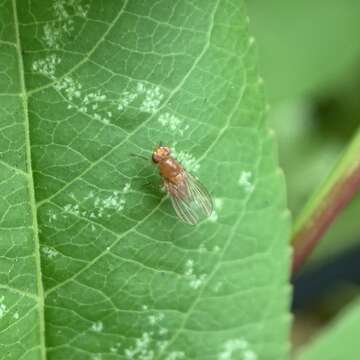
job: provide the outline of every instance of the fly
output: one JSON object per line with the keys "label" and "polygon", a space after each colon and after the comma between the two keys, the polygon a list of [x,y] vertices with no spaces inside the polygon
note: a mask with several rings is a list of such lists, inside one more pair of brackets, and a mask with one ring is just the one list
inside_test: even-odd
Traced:
{"label": "fly", "polygon": [[169,147],[158,145],[154,150],[152,156],[152,161],[159,166],[160,175],[163,181],[164,186],[170,198],[175,211],[178,217],[183,221],[190,224],[197,224],[201,219],[209,217],[212,213],[213,209],[213,204],[211,196],[204,186],[192,175],[184,169],[184,168],[176,159],[171,156],[171,151]]}

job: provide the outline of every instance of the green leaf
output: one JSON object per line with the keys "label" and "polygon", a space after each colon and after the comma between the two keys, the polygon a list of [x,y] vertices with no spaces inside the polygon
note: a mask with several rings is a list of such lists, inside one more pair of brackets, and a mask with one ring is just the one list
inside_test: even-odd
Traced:
{"label": "green leaf", "polygon": [[[45,7],[42,0],[14,2],[3,0],[0,10],[7,31],[1,31],[1,46],[7,46],[9,54],[1,60],[6,71],[1,121],[19,122],[9,135],[9,125],[1,126],[1,133],[27,160],[21,162],[4,147],[1,166],[24,183],[22,193],[13,190],[15,182],[5,175],[0,194],[20,202],[19,208],[3,202],[11,210],[11,222],[2,219],[1,228],[4,233],[2,267],[5,309],[1,324],[1,345],[7,347],[6,359],[19,359],[18,344],[31,351],[22,357],[28,359],[48,359],[165,359],[285,359],[287,354],[289,288],[287,283],[289,262],[288,240],[289,216],[286,210],[284,181],[278,168],[273,139],[265,124],[263,89],[257,73],[254,40],[248,37],[246,13],[242,2],[220,1],[174,2],[124,1],[88,2],[57,0]],[[195,227],[177,220],[169,201],[160,190],[158,170],[151,163],[129,155],[138,154],[149,158],[154,145],[161,140],[170,146],[179,160],[204,183],[214,197],[215,211],[211,217]],[[19,313],[18,323],[29,328],[25,333],[14,328],[10,308]],[[30,318],[23,305],[15,303],[17,298],[26,300],[37,318]],[[16,234],[19,230],[27,234],[28,254]],[[24,210],[27,215],[26,229],[16,224],[24,222]],[[6,275],[13,271],[14,282],[8,283]],[[41,274],[37,270],[39,253],[41,257]],[[42,298],[40,276],[46,292]],[[41,326],[44,314],[45,333]],[[22,69],[21,52],[25,60]]]}
{"label": "green leaf", "polygon": [[339,314],[336,320],[330,325],[311,343],[301,350],[297,360],[316,360],[320,359],[335,360],[339,360],[343,359],[350,360],[357,360],[360,356],[360,349],[357,335],[360,333],[360,305],[359,301],[357,301]]}
{"label": "green leaf", "polygon": [[[313,107],[303,99],[295,101],[289,101],[283,104],[272,107],[270,118],[270,124],[274,129],[278,139],[280,155],[280,163],[286,177],[288,200],[288,205],[295,219],[309,198],[319,187],[327,176],[335,166],[347,143],[344,139],[339,139],[339,131],[335,136],[331,136],[317,127]],[[360,193],[358,193],[349,204],[337,217],[335,221],[310,255],[304,267],[311,265],[317,265],[321,262],[327,262],[331,257],[349,249],[359,243],[359,238],[355,235],[360,233],[360,224],[357,217],[360,212]],[[310,176],[304,176],[304,168],[302,164],[306,164],[307,172]]]}
{"label": "green leaf", "polygon": [[17,21],[17,15],[10,1],[3,1],[0,5],[0,159],[0,321],[0,359],[40,359],[45,358],[44,326],[44,297],[41,277],[39,243],[35,198],[30,155],[29,120],[28,116],[21,49],[18,28],[14,26]]}
{"label": "green leaf", "polygon": [[311,95],[329,88],[335,89],[354,80],[354,74],[352,70],[358,69],[358,61],[360,54],[360,44],[357,40],[357,35],[360,31],[360,24],[358,17],[360,10],[360,2],[356,0],[347,0],[341,1],[333,0],[299,1],[276,0],[272,1],[251,0],[247,1],[251,20],[251,29],[258,41],[260,53],[260,66],[263,73],[269,98],[274,101],[283,99],[294,98],[300,95]]}

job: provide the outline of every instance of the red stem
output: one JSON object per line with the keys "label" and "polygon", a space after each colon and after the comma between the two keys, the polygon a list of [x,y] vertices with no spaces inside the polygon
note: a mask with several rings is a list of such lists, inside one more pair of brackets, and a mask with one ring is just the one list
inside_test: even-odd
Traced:
{"label": "red stem", "polygon": [[293,273],[297,272],[305,260],[311,253],[313,249],[345,206],[349,203],[359,189],[360,187],[360,163],[350,174],[336,183],[333,186],[324,198],[320,205],[313,214],[309,223],[302,227],[294,234],[293,239],[294,254],[292,268]]}

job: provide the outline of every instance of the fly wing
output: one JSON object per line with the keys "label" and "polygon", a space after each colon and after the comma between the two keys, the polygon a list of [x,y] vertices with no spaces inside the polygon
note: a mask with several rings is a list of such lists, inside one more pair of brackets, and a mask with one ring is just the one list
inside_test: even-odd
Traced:
{"label": "fly wing", "polygon": [[178,185],[168,183],[166,186],[176,213],[181,220],[190,224],[196,224],[203,218],[210,216],[213,210],[213,203],[210,194],[202,184],[192,175],[184,171],[183,176],[183,182],[180,189]]}

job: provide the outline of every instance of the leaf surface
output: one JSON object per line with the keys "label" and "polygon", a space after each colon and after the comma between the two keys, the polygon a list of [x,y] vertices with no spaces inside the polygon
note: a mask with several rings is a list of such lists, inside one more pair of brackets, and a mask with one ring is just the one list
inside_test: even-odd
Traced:
{"label": "leaf surface", "polygon": [[[20,313],[20,320],[33,331],[27,348],[39,349],[22,357],[31,359],[52,359],[166,359],[285,359],[287,351],[289,289],[287,283],[289,258],[288,243],[289,217],[286,211],[284,181],[278,170],[273,138],[266,126],[262,85],[257,72],[253,38],[248,37],[246,13],[242,2],[223,1],[171,2],[121,1],[85,2],[58,0],[45,6],[42,0],[10,2],[1,1],[2,28],[16,31],[0,31],[1,46],[9,48],[9,55],[2,58],[6,68],[0,100],[9,123],[19,122],[9,141],[23,157],[17,163],[3,147],[2,167],[23,183],[23,193],[12,191],[14,182],[4,175],[1,196],[14,196],[22,205],[14,210],[11,225],[2,218],[2,277],[11,269],[16,279],[27,278],[22,283],[14,282],[3,298],[8,308],[25,292],[34,295],[26,300],[36,316],[31,319]],[[159,140],[171,146],[177,159],[206,186],[214,199],[215,211],[209,219],[196,226],[181,223],[161,189],[158,172],[154,165],[130,154],[149,157],[154,146]],[[11,329],[10,313],[6,312],[1,341],[9,350],[4,358],[19,360],[11,345],[23,341],[24,334]],[[18,224],[26,219],[27,229],[21,229],[28,242],[29,254],[23,255],[24,249],[16,236]],[[0,130],[4,137],[9,127],[4,123]],[[22,256],[30,263],[21,267]],[[42,272],[37,271],[39,253]],[[40,274],[45,292],[42,298]],[[45,331],[40,330],[43,315]],[[19,38],[10,38],[14,32]]]}
{"label": "leaf surface", "polygon": [[354,360],[359,359],[360,355],[360,350],[358,344],[358,335],[360,332],[360,306],[359,301],[356,301],[339,315],[335,321],[331,324],[311,343],[303,348],[296,359],[299,360],[311,360],[320,359],[337,360],[341,359]]}

